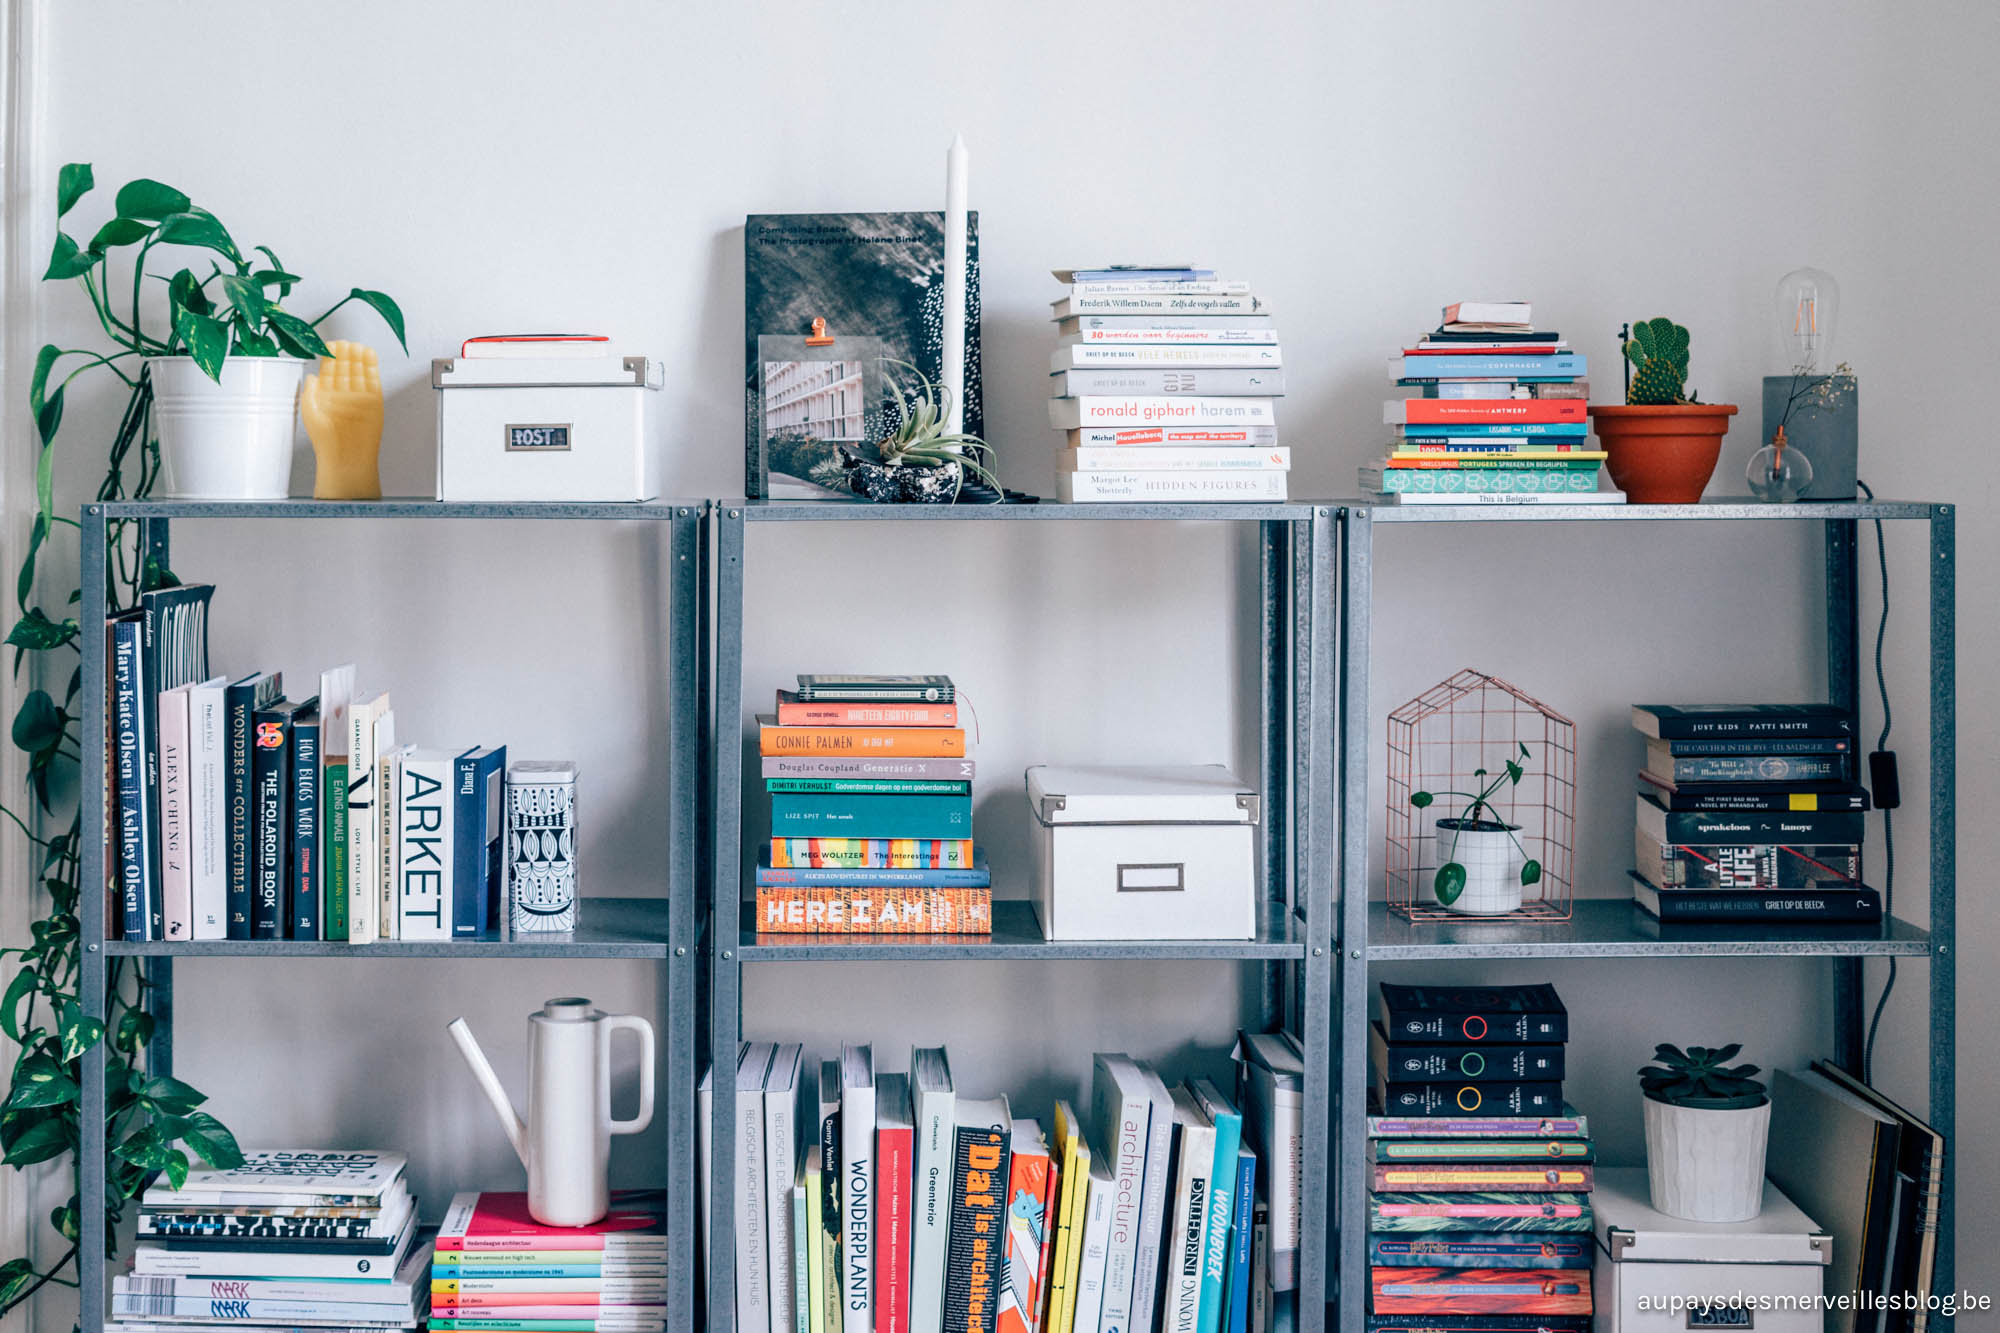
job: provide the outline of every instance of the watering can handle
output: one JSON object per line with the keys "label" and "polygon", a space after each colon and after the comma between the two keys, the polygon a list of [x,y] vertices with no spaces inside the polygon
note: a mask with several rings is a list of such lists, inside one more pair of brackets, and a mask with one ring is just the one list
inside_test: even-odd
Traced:
{"label": "watering can handle", "polygon": [[613,1032],[620,1029],[632,1030],[641,1039],[639,1107],[632,1119],[609,1118],[607,1122],[608,1132],[615,1135],[637,1134],[647,1128],[653,1116],[655,1092],[655,1034],[650,1022],[636,1015],[607,1015],[602,1021],[602,1048],[599,1061],[599,1075],[603,1083],[603,1106],[609,1108],[609,1047]]}

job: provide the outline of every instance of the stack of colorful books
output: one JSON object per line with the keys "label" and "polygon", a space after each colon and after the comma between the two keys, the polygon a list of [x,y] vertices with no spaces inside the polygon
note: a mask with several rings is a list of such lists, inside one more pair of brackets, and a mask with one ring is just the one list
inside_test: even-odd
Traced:
{"label": "stack of colorful books", "polygon": [[878,1071],[872,1046],[845,1044],[836,1058],[812,1062],[797,1043],[746,1043],[736,1069],[736,1191],[721,1215],[733,1218],[737,1328],[838,1333],[1266,1333],[1281,1326],[1297,1270],[1297,1193],[1302,1121],[1295,1046],[1267,1055],[1279,1034],[1244,1035],[1235,1095],[1202,1077],[1171,1085],[1150,1064],[1120,1053],[1097,1054],[1088,1102],[1055,1100],[1046,1119],[1019,1117],[1006,1097],[973,1098],[944,1047],[912,1049],[907,1074]]}
{"label": "stack of colorful books", "polygon": [[948,676],[799,675],[797,691],[778,691],[775,714],[759,716],[762,770],[771,806],[771,839],[756,871],[756,929],[784,933],[985,934],[992,930],[990,873],[972,838],[972,773],[953,683]]}
{"label": "stack of colorful books", "polygon": [[276,1328],[307,1326],[415,1328],[426,1313],[428,1294],[422,1279],[432,1247],[417,1243],[417,1205],[404,1180],[405,1159],[399,1154],[368,1151],[253,1151],[237,1169],[192,1171],[178,1190],[160,1182],[143,1193],[131,1269],[113,1279],[111,1326],[125,1333],[148,1333],[200,1324]]}
{"label": "stack of colorful books", "polygon": [[658,1194],[613,1194],[608,1215],[588,1227],[549,1227],[531,1218],[525,1193],[473,1193],[456,1194],[439,1230],[430,1283],[430,1329],[490,1333],[661,1333],[666,1323],[668,1236]]}
{"label": "stack of colorful books", "polygon": [[1368,1213],[1372,1313],[1384,1327],[1414,1316],[1477,1317],[1482,1330],[1590,1330],[1594,1152],[1585,1119],[1561,1100],[1568,1015],[1549,985],[1479,988],[1397,986],[1381,984],[1382,1017],[1370,1033],[1374,1076],[1369,1123],[1374,1162]]}
{"label": "stack of colorful books", "polygon": [[1459,303],[1445,307],[1442,324],[1390,361],[1390,376],[1410,395],[1386,402],[1383,421],[1393,429],[1386,460],[1360,469],[1360,488],[1380,503],[1623,503],[1623,492],[1597,489],[1604,452],[1589,447],[1585,358],[1556,333],[1534,330],[1528,303]]}
{"label": "stack of colorful books", "polygon": [[1633,724],[1646,738],[1646,767],[1640,772],[1635,837],[1636,901],[1661,922],[1788,921],[1835,924],[1877,924],[1883,913],[1880,893],[1861,882],[1863,834],[1869,794],[1855,779],[1853,713],[1831,705],[1635,705]]}
{"label": "stack of colorful books", "polygon": [[1067,434],[1057,462],[1058,498],[1065,503],[1156,501],[1284,501],[1291,452],[1278,444],[1274,406],[1285,391],[1281,352],[1266,308],[1244,282],[1219,279],[1213,270],[1181,265],[1135,265],[1055,271],[1067,292],[1052,305],[1060,339],[1051,362],[1051,424]]}

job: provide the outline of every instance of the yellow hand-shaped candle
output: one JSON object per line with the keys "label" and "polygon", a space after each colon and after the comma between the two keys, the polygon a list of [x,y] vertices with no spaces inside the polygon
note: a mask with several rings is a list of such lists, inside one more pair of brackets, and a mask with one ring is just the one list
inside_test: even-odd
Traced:
{"label": "yellow hand-shaped candle", "polygon": [[305,377],[299,408],[316,456],[315,497],[321,499],[380,499],[382,494],[378,466],[384,411],[376,352],[363,344],[338,340],[328,345],[332,355],[320,359],[317,373]]}

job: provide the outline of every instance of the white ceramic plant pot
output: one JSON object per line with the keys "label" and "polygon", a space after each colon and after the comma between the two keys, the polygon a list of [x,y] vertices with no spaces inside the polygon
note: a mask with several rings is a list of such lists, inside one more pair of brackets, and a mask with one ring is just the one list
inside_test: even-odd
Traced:
{"label": "white ceramic plant pot", "polygon": [[153,408],[160,436],[165,494],[176,498],[255,500],[285,498],[289,493],[298,395],[307,361],[301,359],[231,356],[222,367],[219,383],[205,375],[190,356],[150,358],[145,366],[153,381]]}
{"label": "white ceramic plant pot", "polygon": [[1668,1215],[1701,1222],[1741,1222],[1756,1217],[1761,1209],[1771,1108],[1768,1098],[1761,1106],[1739,1109],[1705,1109],[1674,1105],[1644,1097],[1644,1115],[1648,1170],[1652,1207]]}
{"label": "white ceramic plant pot", "polygon": [[1449,826],[1457,821],[1455,816],[1443,815],[1433,825],[1435,867],[1454,861],[1466,868],[1466,881],[1463,891],[1453,903],[1439,905],[1459,914],[1490,916],[1513,912],[1521,906],[1521,874],[1526,858],[1515,842],[1519,827],[1455,830]]}

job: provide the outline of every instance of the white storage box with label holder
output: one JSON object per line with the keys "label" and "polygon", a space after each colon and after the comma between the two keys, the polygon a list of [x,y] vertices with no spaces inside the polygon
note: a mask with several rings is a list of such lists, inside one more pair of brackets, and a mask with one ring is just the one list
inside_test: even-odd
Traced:
{"label": "white storage box with label holder", "polygon": [[1034,896],[1045,937],[1052,940],[1250,939],[1256,935],[1255,827],[1259,816],[1259,796],[1222,766],[1107,767],[1035,766],[1026,771],[1027,795],[1037,823]]}
{"label": "white storage box with label holder", "polygon": [[437,498],[442,501],[536,501],[609,502],[650,500],[660,495],[658,454],[648,428],[649,404],[663,383],[663,366],[645,357],[613,355],[597,356],[527,357],[466,355],[433,361],[433,386],[436,391],[438,448]]}
{"label": "white storage box with label holder", "polygon": [[1811,1303],[1822,1293],[1834,1241],[1767,1180],[1760,1215],[1745,1222],[1704,1223],[1675,1218],[1652,1209],[1646,1169],[1598,1167],[1591,1199],[1595,1214],[1594,1319],[1595,1333],[1677,1333],[1705,1329],[1752,1329],[1759,1333],[1821,1333],[1826,1315]]}

